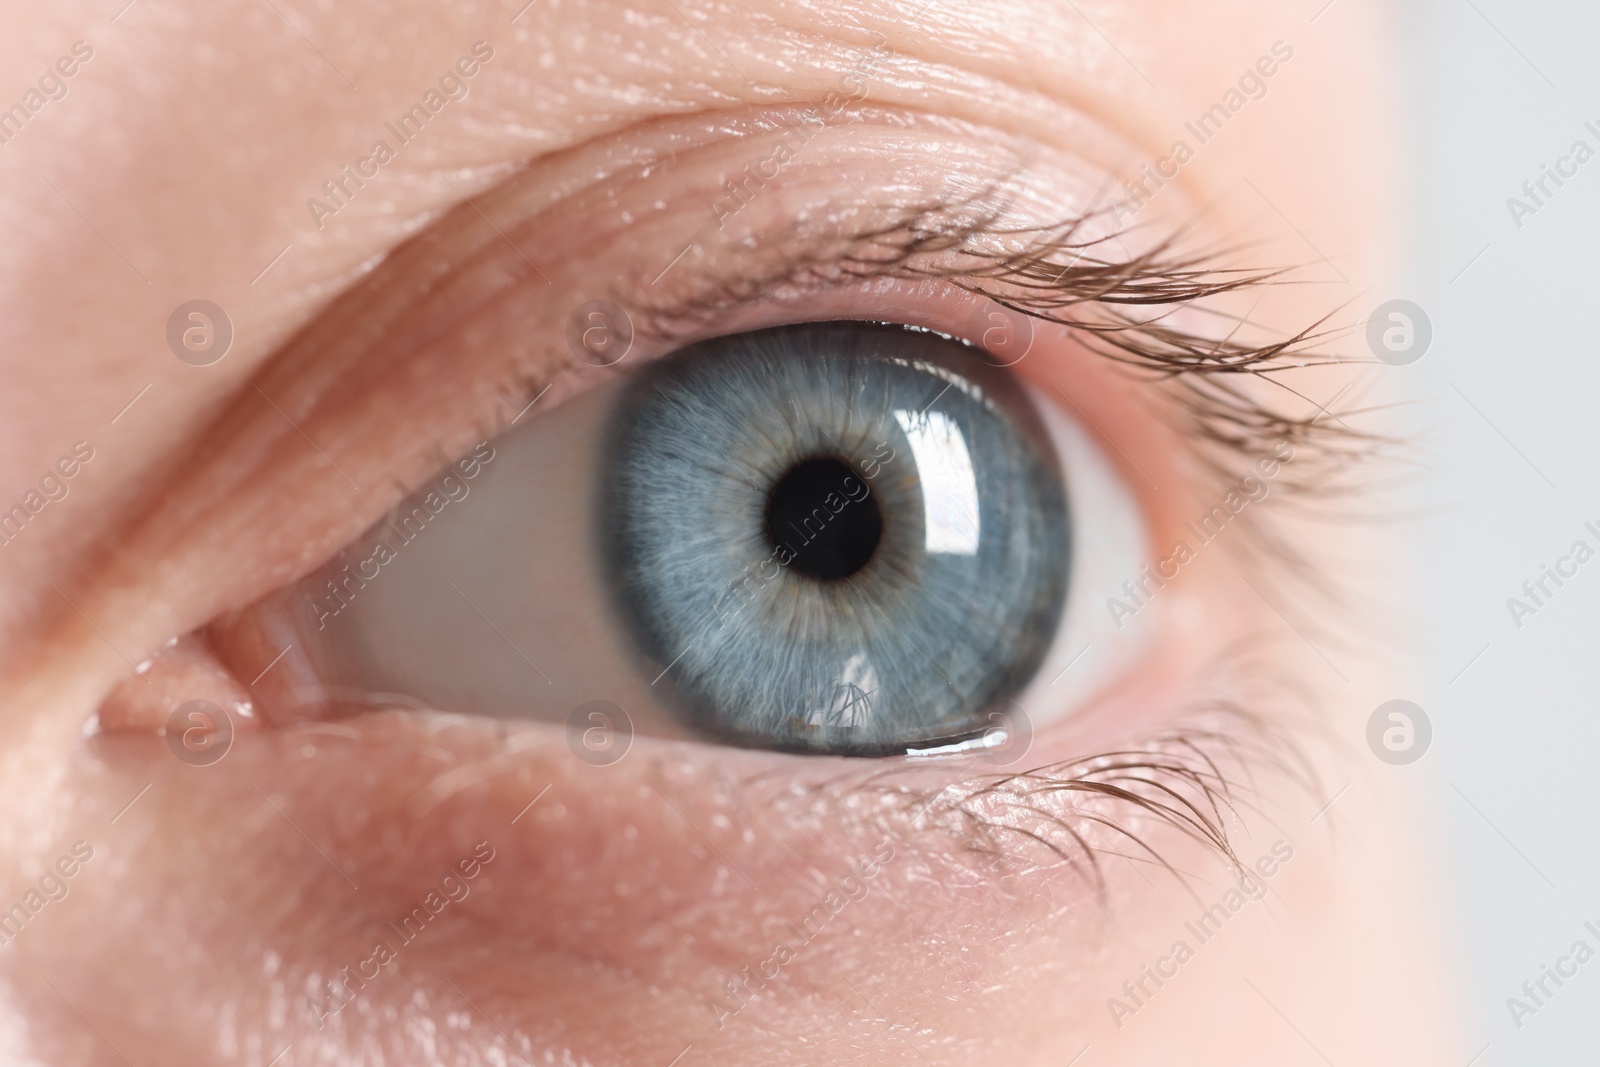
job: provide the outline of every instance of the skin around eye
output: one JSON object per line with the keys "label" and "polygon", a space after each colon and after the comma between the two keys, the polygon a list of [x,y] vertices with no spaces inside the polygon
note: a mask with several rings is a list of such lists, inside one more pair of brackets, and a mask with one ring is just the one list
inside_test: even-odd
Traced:
{"label": "skin around eye", "polygon": [[[1080,328],[1038,323],[1033,352],[1009,369],[1033,394],[1072,493],[1072,568],[1058,639],[1018,701],[1061,711],[1015,766],[958,756],[860,760],[720,745],[643,728],[614,763],[577,759],[566,722],[431,713],[395,696],[338,720],[271,721],[275,691],[313,652],[266,630],[225,664],[207,627],[314,573],[397,505],[438,493],[440,522],[498,497],[482,490],[513,462],[509,437],[576,417],[637,365],[706,338],[834,318],[900,322],[981,343],[991,302],[943,272],[884,274],[881,258],[948,234],[939,224],[977,204],[1023,230],[1085,216],[1108,191],[1138,216],[1105,257],[1111,274],[1177,231],[1273,252],[1239,267],[1337,263],[1338,273],[1218,302],[1277,338],[1373,286],[1372,70],[1383,66],[1369,4],[1344,0],[1315,21],[1260,0],[1203,5],[796,3],[461,6],[189,6],[142,0],[118,12],[19,6],[0,19],[22,87],[84,39],[95,55],[4,147],[9,247],[0,468],[16,501],[81,440],[95,458],[0,551],[0,931],[0,1061],[23,1063],[498,1063],[647,1064],[1299,1062],[1464,1063],[1439,1020],[1410,863],[1391,836],[1404,803],[1321,739],[1360,749],[1360,721],[1389,686],[1355,656],[1327,650],[1341,677],[1293,630],[1250,531],[1294,497],[1281,480],[1234,513],[1226,502],[1255,460],[1208,468],[1172,380],[1091,349]],[[1280,38],[1294,58],[1161,186],[1144,177]],[[235,330],[227,356],[203,368],[172,355],[163,331],[174,310],[199,296],[225,308]],[[633,354],[612,368],[589,365],[567,343],[573,315],[598,299],[634,315]],[[448,584],[417,610],[460,612],[454,635],[487,647],[501,638]],[[373,178],[371,144],[411,101],[429,117]],[[197,699],[232,717],[231,741],[187,746]],[[1230,325],[1183,307],[1164,319],[1224,353]],[[494,51],[456,90],[439,79],[480,40]],[[1198,552],[1164,587],[1145,577],[1181,540]],[[1319,404],[1345,384],[1337,368],[1292,379]],[[1296,751],[1278,743],[1308,710],[1307,689],[1322,705]],[[1222,508],[1224,532],[1203,543],[1185,528]],[[336,179],[347,185],[333,214],[307,208]],[[1085,499],[1096,483],[1132,507],[1119,511]],[[1295,542],[1318,560],[1326,531]]]}

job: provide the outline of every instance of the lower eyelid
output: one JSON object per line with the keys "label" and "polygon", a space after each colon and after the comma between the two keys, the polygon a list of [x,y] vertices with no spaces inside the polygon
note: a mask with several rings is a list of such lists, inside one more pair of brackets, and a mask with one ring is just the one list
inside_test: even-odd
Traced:
{"label": "lower eyelid", "polygon": [[[790,853],[809,854],[814,836],[822,834],[811,868],[826,867],[846,840],[889,839],[945,884],[1060,866],[1075,870],[1084,893],[1104,892],[1103,862],[1130,853],[1138,862],[1165,865],[1178,834],[1228,858],[1234,806],[1253,807],[1265,773],[1299,780],[1310,797],[1318,788],[1304,780],[1294,739],[1263,715],[1212,711],[1171,732],[1123,745],[1114,754],[1073,757],[1069,731],[1046,739],[1011,768],[970,757],[873,761],[871,771],[854,761],[723,751],[708,762],[706,749],[638,737],[623,769],[578,765],[565,752],[573,739],[558,726],[507,726],[412,708],[387,710],[377,703],[364,715],[341,726],[306,721],[259,733],[247,723],[233,735],[233,773],[276,783],[301,820],[306,804],[380,812],[393,832],[424,833],[441,822],[493,827],[524,815],[547,796],[559,822],[578,820],[583,838],[603,839],[621,820],[638,828],[637,804],[661,799],[677,818],[698,807],[696,833],[709,832],[717,854],[693,858],[695,877],[713,877],[724,863],[770,888],[784,880],[753,853],[740,854],[751,833],[750,812],[763,811],[762,841],[784,840]],[[387,851],[373,853],[330,828],[318,837],[364,885],[410,868]],[[608,797],[634,797],[622,810],[592,809],[593,789]],[[603,871],[587,866],[584,877],[607,881]],[[671,834],[650,841],[650,848],[666,848]],[[542,834],[532,823],[519,836]]]}

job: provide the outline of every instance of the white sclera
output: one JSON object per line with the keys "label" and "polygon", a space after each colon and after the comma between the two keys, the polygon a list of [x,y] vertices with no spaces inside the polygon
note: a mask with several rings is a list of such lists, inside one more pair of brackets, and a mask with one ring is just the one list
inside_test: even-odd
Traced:
{"label": "white sclera", "polygon": [[1109,598],[1123,596],[1122,583],[1137,578],[1149,558],[1147,529],[1139,502],[1095,436],[1043,394],[1029,388],[1057,450],[1067,486],[1072,536],[1072,558],[1065,609],[1055,638],[1037,673],[1016,699],[1037,731],[1071,714],[1136,664],[1138,655],[1146,648],[1151,628],[1126,619],[1119,629],[1106,604]]}
{"label": "white sclera", "polygon": [[[345,553],[344,563],[360,557],[377,538],[395,546],[395,555],[320,632],[309,632],[334,686],[400,694],[439,710],[560,722],[585,701],[608,699],[628,711],[642,733],[674,733],[666,712],[654,713],[649,677],[639,678],[622,626],[614,619],[599,562],[594,500],[602,439],[618,387],[608,383],[529,420],[493,441],[495,456],[470,482],[455,474],[467,495],[446,505],[402,545],[401,534],[413,532],[405,522],[379,524]],[[441,481],[435,477],[400,508],[405,515]],[[326,570],[307,581],[307,594],[315,594],[329,575]]]}

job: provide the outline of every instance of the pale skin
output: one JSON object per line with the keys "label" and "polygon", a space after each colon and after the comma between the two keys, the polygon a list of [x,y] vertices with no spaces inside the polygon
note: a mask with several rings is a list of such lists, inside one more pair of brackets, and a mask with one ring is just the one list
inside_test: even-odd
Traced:
{"label": "pale skin", "polygon": [[[453,457],[507,425],[528,382],[555,381],[541,405],[557,405],[604,375],[557,370],[566,314],[589,298],[678,294],[710,273],[755,276],[800,217],[824,232],[968,178],[1008,184],[1025,215],[1066,218],[1168,146],[1280,39],[1294,56],[1138,216],[1153,229],[1199,226],[1217,241],[1276,241],[1264,263],[1325,263],[1313,284],[1264,301],[1260,329],[1294,332],[1382,278],[1385,181],[1376,160],[1385,28],[1374,6],[1346,0],[1316,21],[1265,2],[791,3],[420,6],[398,15],[379,4],[190,6],[141,0],[88,13],[14,9],[0,16],[0,98],[17,99],[81,39],[94,53],[0,150],[4,248],[0,503],[19,501],[82,440],[94,454],[0,552],[0,907],[11,907],[81,840],[94,852],[0,953],[0,1060],[60,1064],[562,1063],[627,1064],[1013,1063],[1180,1064],[1461,1063],[1429,930],[1434,910],[1395,778],[1363,759],[1366,714],[1390,694],[1371,648],[1342,645],[1339,677],[1294,636],[1272,654],[1321,695],[1318,728],[1298,743],[1318,772],[1315,789],[1268,777],[1227,828],[1238,859],[1262,873],[1271,894],[1204,945],[1184,928],[1238,879],[1214,852],[1154,819],[1116,812],[1193,881],[1115,856],[1135,851],[1098,838],[1105,891],[1029,849],[982,859],[948,825],[929,831],[910,803],[875,812],[831,784],[862,772],[846,762],[648,736],[604,775],[572,759],[559,728],[527,724],[507,747],[497,722],[409,713],[292,729],[257,712],[216,767],[182,765],[159,734],[174,696],[246,694],[240,662],[132,671],[166,644],[307,574]],[[1200,670],[1232,637],[1284,625],[1248,584],[1251,562],[1216,552],[1191,568],[1144,661],[1039,729],[1027,767],[1127,748],[1171,727]],[[1060,358],[1027,360],[1016,373],[1090,408],[1163,547],[1208,490],[1186,488],[1185,441],[1150,413],[1137,384],[1042,325]],[[889,318],[958,332],[980,301],[956,289],[902,280],[827,285],[803,297],[761,291],[700,325],[709,334],[819,317]],[[769,192],[719,224],[718,189],[746,163],[770,158],[784,115],[819,106],[881,44],[887,58],[849,115],[817,137]],[[375,933],[426,896],[483,843],[472,890],[333,1013],[307,1008],[307,989],[371,958]],[[462,56],[478,56],[467,89],[330,214],[307,206]],[[762,988],[727,982],[768,962],[780,932],[876,855],[868,886]],[[199,296],[224,307],[235,335],[226,359],[201,369],[174,359],[163,335],[171,309]],[[970,794],[976,770],[921,767],[894,779],[896,797]],[[1194,951],[1163,984],[1124,989],[1182,940]],[[1337,368],[1302,385],[1321,404],[1355,374]],[[472,279],[442,273],[471,250],[484,254]],[[376,344],[371,329],[406,313],[405,329]],[[640,359],[672,347],[641,330]],[[393,251],[424,231],[433,251]]]}

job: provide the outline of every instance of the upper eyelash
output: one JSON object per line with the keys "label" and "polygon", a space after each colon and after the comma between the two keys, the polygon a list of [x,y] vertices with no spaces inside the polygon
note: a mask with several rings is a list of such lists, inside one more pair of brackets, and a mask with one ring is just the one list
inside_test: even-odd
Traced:
{"label": "upper eyelash", "polygon": [[[1362,407],[1359,388],[1342,390],[1321,404],[1280,380],[1285,373],[1312,366],[1352,362],[1320,351],[1347,332],[1326,328],[1338,308],[1292,335],[1251,343],[1237,337],[1249,320],[1210,305],[1218,297],[1291,282],[1289,268],[1247,270],[1219,265],[1224,251],[1185,252],[1181,232],[1154,242],[1139,255],[1116,257],[1104,252],[1121,234],[1101,236],[1106,210],[1092,210],[1054,226],[1022,228],[1003,223],[1000,197],[990,187],[974,195],[915,205],[892,215],[875,208],[881,224],[820,240],[790,234],[785,257],[774,270],[730,276],[699,275],[686,298],[666,299],[643,308],[649,328],[665,338],[714,330],[725,311],[773,292],[798,291],[881,277],[947,282],[1033,318],[1075,328],[1081,344],[1165,393],[1169,401],[1151,408],[1193,446],[1184,455],[1203,492],[1220,499],[1240,473],[1271,457],[1281,443],[1294,447],[1294,458],[1273,481],[1273,499],[1315,518],[1318,505],[1339,498],[1349,522],[1348,500],[1371,489],[1370,468],[1376,461],[1394,458],[1404,442],[1357,424],[1377,409]],[[1358,595],[1329,570],[1314,567],[1297,540],[1270,521],[1245,522],[1227,550],[1271,560],[1323,602],[1345,602]],[[1292,409],[1270,405],[1243,386],[1242,377],[1271,383]],[[1171,322],[1177,310],[1217,322],[1219,337],[1200,333]]]}
{"label": "upper eyelash", "polygon": [[[1214,265],[1221,255],[1180,251],[1181,233],[1160,241],[1138,256],[1116,258],[1100,252],[1120,235],[1094,236],[1093,229],[1107,212],[1096,209],[1052,227],[1019,228],[1003,225],[1001,208],[981,208],[985,194],[957,200],[937,201],[905,209],[895,218],[878,209],[883,224],[809,246],[797,238],[800,249],[773,271],[730,278],[701,277],[690,297],[646,306],[651,328],[666,337],[706,329],[726,310],[766,293],[884,277],[945,281],[1032,318],[1076,328],[1085,347],[1157,382],[1175,386],[1173,412],[1186,436],[1213,448],[1196,456],[1220,484],[1232,477],[1229,469],[1269,456],[1281,441],[1305,450],[1292,475],[1278,484],[1295,495],[1326,494],[1351,485],[1350,474],[1357,462],[1387,451],[1395,442],[1349,424],[1361,409],[1319,405],[1276,379],[1286,371],[1340,360],[1317,351],[1343,332],[1324,329],[1332,313],[1290,337],[1252,344],[1235,339],[1247,321],[1206,305],[1213,298],[1288,281],[1288,269],[1245,270]],[[1240,374],[1269,381],[1311,410],[1297,414],[1271,408],[1230,381]],[[1219,339],[1173,325],[1168,320],[1179,310],[1203,313],[1230,327]],[[1018,245],[1009,249],[996,247],[1006,239]]]}

